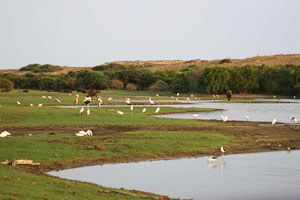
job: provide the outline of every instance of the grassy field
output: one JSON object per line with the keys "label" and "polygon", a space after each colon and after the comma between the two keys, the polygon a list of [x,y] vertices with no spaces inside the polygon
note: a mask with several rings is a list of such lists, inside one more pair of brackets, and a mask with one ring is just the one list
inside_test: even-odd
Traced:
{"label": "grassy field", "polygon": [[[278,150],[284,150],[288,147],[297,150],[300,146],[300,137],[299,130],[293,127],[280,126],[276,127],[261,126],[257,123],[251,122],[229,122],[225,123],[214,121],[206,121],[186,119],[169,119],[152,117],[157,106],[147,107],[147,113],[142,113],[143,107],[134,107],[132,114],[128,106],[91,108],[91,116],[79,114],[80,108],[67,108],[27,106],[31,103],[37,104],[43,102],[46,106],[55,104],[53,98],[59,98],[66,104],[72,104],[75,93],[71,95],[63,93],[36,91],[30,91],[26,93],[17,90],[9,93],[0,93],[0,132],[6,130],[12,133],[13,137],[0,138],[0,161],[18,159],[30,159],[43,164],[37,167],[0,165],[0,199],[110,199],[114,200],[133,199],[160,199],[162,196],[119,189],[107,188],[91,184],[72,181],[47,176],[43,173],[48,170],[52,170],[103,163],[138,161],[142,160],[220,154],[219,149],[221,145],[225,146],[229,153],[239,153]],[[111,96],[116,99],[124,99],[128,97],[135,99],[147,100],[149,96],[155,97],[156,93],[149,91],[114,91],[101,92],[105,98]],[[161,107],[160,114],[167,113],[212,111],[212,109],[206,109]],[[95,136],[83,137],[76,137],[73,133],[88,129],[93,130]],[[156,99],[170,98],[171,93],[162,93]],[[106,150],[97,150],[98,145],[104,146]],[[124,111],[125,115],[117,115],[118,110]],[[52,96],[52,100],[42,98],[42,96]],[[17,105],[15,101],[20,101],[22,105]]]}

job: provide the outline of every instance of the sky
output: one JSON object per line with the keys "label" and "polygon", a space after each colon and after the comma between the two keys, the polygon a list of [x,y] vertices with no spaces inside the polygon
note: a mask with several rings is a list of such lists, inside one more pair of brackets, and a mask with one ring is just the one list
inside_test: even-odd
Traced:
{"label": "sky", "polygon": [[0,0],[0,69],[17,68],[33,63],[62,65],[67,66],[94,66],[112,61],[137,60],[185,60],[198,59],[207,60],[227,58],[243,58],[261,55],[286,54],[300,53],[300,0],[295,0]]}

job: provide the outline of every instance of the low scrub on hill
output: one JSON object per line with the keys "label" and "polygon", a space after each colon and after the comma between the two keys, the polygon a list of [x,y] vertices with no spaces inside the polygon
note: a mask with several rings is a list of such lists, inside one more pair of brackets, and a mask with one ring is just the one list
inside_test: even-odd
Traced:
{"label": "low scrub on hill", "polygon": [[28,65],[24,67],[20,68],[20,71],[30,71],[36,73],[49,72],[53,72],[58,71],[62,69],[62,67],[54,65],[44,64],[46,65],[35,64],[32,64]]}

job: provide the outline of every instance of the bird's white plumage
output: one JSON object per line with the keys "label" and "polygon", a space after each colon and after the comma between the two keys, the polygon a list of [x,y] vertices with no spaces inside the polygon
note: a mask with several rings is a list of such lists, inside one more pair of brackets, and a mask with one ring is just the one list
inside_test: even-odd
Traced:
{"label": "bird's white plumage", "polygon": [[160,111],[160,107],[157,107],[155,111],[155,113],[158,113]]}
{"label": "bird's white plumage", "polygon": [[17,103],[19,106],[21,104],[18,100]]}
{"label": "bird's white plumage", "polygon": [[84,112],[84,108],[83,106],[80,110],[80,114]]}
{"label": "bird's white plumage", "polygon": [[222,146],[221,145],[220,150],[222,153],[225,153],[224,147]]}
{"label": "bird's white plumage", "polygon": [[4,132],[1,132],[0,137],[5,137],[10,136],[12,135],[8,132],[6,131],[2,131]]}
{"label": "bird's white plumage", "polygon": [[277,121],[277,119],[273,119],[272,122],[272,126],[273,124],[274,126]]}
{"label": "bird's white plumage", "polygon": [[146,108],[143,108],[142,112],[145,113],[146,112]]}
{"label": "bird's white plumage", "polygon": [[120,115],[124,115],[124,112],[120,111],[118,111],[116,112]]}
{"label": "bird's white plumage", "polygon": [[42,107],[43,105],[43,103],[41,103],[37,105],[39,106],[37,107]]}
{"label": "bird's white plumage", "polygon": [[246,120],[248,121],[250,118],[248,115],[245,115]]}
{"label": "bird's white plumage", "polygon": [[134,110],[133,105],[131,105],[130,108],[131,112]]}
{"label": "bird's white plumage", "polygon": [[90,115],[90,109],[88,107],[87,111],[87,115]]}
{"label": "bird's white plumage", "polygon": [[198,118],[199,115],[197,114],[193,114],[193,115],[194,118]]}
{"label": "bird's white plumage", "polygon": [[228,120],[228,116],[221,116],[222,121],[225,122]]}

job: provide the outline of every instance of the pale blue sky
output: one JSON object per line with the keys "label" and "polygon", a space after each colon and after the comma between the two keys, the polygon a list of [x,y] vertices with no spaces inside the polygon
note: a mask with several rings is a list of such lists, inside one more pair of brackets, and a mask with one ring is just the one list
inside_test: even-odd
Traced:
{"label": "pale blue sky", "polygon": [[242,58],[261,55],[300,53],[300,0],[294,0],[0,0],[0,68],[17,68],[31,63],[54,64],[72,66],[94,66],[108,61],[127,60],[197,59],[234,58]]}

